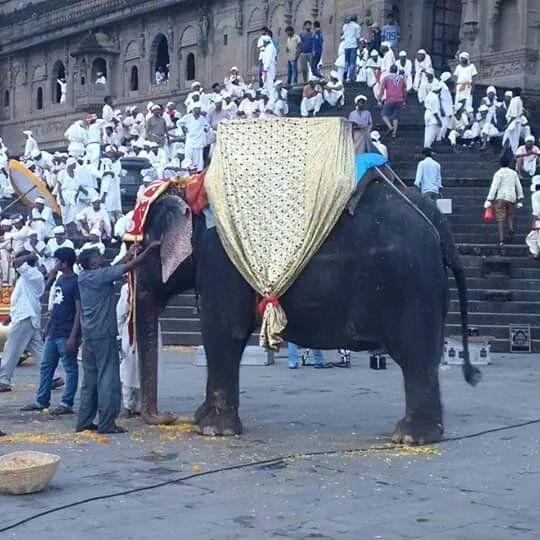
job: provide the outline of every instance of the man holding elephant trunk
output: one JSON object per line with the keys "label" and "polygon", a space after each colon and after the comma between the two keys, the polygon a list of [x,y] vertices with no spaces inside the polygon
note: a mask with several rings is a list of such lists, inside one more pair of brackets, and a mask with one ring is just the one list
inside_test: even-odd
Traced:
{"label": "man holding elephant trunk", "polygon": [[[83,381],[76,431],[96,430],[100,433],[121,433],[126,431],[115,423],[120,411],[121,389],[119,370],[119,355],[117,343],[116,301],[114,293],[114,283],[122,279],[123,275],[133,270],[143,263],[155,248],[160,245],[160,241],[153,241],[141,254],[139,245],[135,244],[129,249],[125,259],[130,262],[113,266],[109,266],[98,249],[85,250],[79,257],[79,262],[83,269],[79,276],[79,283],[81,306],[81,324],[83,343]],[[93,423],[98,410],[100,415],[98,425]]]}

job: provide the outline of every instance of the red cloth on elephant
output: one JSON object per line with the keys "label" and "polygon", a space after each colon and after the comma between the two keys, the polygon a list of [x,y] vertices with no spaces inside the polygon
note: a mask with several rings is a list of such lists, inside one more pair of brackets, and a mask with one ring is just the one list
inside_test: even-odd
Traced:
{"label": "red cloth on elephant", "polygon": [[157,199],[172,185],[176,183],[176,179],[169,179],[156,181],[151,183],[140,198],[135,207],[132,221],[127,225],[126,232],[124,236],[124,241],[137,242],[142,242],[144,235],[144,227],[148,213],[153,202]]}
{"label": "red cloth on elephant", "polygon": [[185,196],[186,202],[194,215],[200,215],[208,205],[208,201],[205,186],[206,169],[200,173],[192,176],[190,182],[186,185],[185,192]]}

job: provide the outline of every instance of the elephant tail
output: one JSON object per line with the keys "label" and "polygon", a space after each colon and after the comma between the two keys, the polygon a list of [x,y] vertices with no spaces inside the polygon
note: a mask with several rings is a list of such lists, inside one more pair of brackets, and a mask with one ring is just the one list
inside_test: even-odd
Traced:
{"label": "elephant tail", "polygon": [[461,322],[461,326],[463,346],[463,372],[466,382],[473,386],[480,382],[482,375],[481,371],[476,367],[471,364],[470,360],[469,345],[468,322],[468,310],[467,306],[468,298],[465,272],[461,264],[452,264],[451,267],[457,286],[459,299]]}

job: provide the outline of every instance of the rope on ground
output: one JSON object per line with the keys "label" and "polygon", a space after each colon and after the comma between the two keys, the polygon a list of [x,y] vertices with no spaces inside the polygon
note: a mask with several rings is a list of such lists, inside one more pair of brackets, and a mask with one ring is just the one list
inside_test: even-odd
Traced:
{"label": "rope on ground", "polygon": [[[1,528],[0,533],[7,532],[34,520],[61,511],[93,502],[100,501],[156,489],[163,487],[180,483],[197,478],[214,475],[220,473],[267,465],[278,464],[290,459],[337,455],[342,454],[351,454],[364,452],[387,451],[403,446],[395,444],[382,446],[353,448],[354,449],[335,449],[284,455],[272,458],[218,468],[198,473],[195,473],[149,485],[113,493],[91,497],[56,507],[40,512]],[[486,435],[520,428],[540,423],[540,417],[519,423],[488,429],[465,435],[443,438],[438,444],[471,439]],[[420,447],[433,445],[418,445]]]}

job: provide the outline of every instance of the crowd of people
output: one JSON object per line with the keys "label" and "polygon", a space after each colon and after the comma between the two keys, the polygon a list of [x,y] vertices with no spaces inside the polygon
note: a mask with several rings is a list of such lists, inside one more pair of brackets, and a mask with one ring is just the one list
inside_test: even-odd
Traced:
{"label": "crowd of people", "polygon": [[[381,29],[376,23],[360,26],[355,16],[346,19],[334,68],[326,78],[323,72],[324,37],[319,22],[306,21],[298,34],[293,27],[286,28],[287,84],[276,77],[280,45],[269,28],[264,28],[259,39],[259,72],[246,79],[234,65],[224,79],[207,90],[196,80],[182,104],[149,102],[145,107],[127,106],[122,112],[107,95],[100,115],[90,114],[72,123],[65,132],[67,151],[52,154],[40,148],[31,131],[25,131],[25,149],[19,160],[42,181],[61,209],[61,222],[55,217],[47,200],[38,196],[29,215],[15,214],[0,220],[0,271],[2,283],[13,286],[10,330],[0,367],[0,391],[10,391],[12,375],[23,351],[29,351],[40,363],[40,384],[34,401],[24,410],[42,410],[49,407],[56,366],[61,358],[66,376],[64,394],[55,414],[72,414],[78,378],[77,355],[81,334],[85,341],[83,352],[84,379],[77,428],[116,432],[121,392],[126,411],[137,411],[137,381],[133,348],[129,346],[127,332],[127,284],[116,307],[111,287],[150,253],[123,247],[110,268],[104,265],[106,246],[120,243],[132,215],[122,208],[122,158],[136,157],[148,160],[138,198],[152,181],[173,176],[186,176],[202,171],[211,158],[220,122],[249,118],[271,119],[289,114],[288,91],[302,77],[304,85],[300,108],[302,116],[316,116],[325,103],[339,111],[345,104],[345,85],[349,82],[364,83],[380,107],[386,134],[374,129],[375,124],[366,92],[355,97],[355,107],[348,118],[352,122],[356,152],[374,150],[388,157],[388,149],[381,139],[398,135],[399,115],[411,93],[425,106],[424,159],[419,163],[415,183],[423,193],[436,201],[443,189],[441,171],[432,150],[436,142],[446,140],[457,152],[464,147],[484,149],[499,142],[515,157],[516,169],[511,168],[507,152],[489,192],[485,207],[493,206],[500,226],[500,242],[504,243],[504,222],[508,223],[510,238],[513,233],[513,208],[522,204],[524,196],[519,177],[533,177],[533,228],[527,240],[532,256],[540,256],[540,177],[535,175],[540,159],[518,88],[504,93],[500,102],[496,87],[490,86],[477,109],[473,109],[473,90],[477,71],[467,52],[460,52],[454,73],[444,72],[437,77],[427,50],[419,49],[413,61],[405,50],[399,51],[399,27],[391,15]],[[8,175],[8,150],[0,138],[0,198],[11,199],[14,194]],[[44,345],[40,336],[41,312],[40,297],[49,289],[49,321]],[[157,85],[167,81],[168,67],[159,66],[154,77]],[[292,343],[289,352],[289,367],[298,367],[298,348]],[[122,335],[123,368],[119,371],[116,334]],[[331,367],[318,350],[313,356],[317,367]],[[102,412],[99,425],[93,425],[99,401]],[[345,366],[350,352],[340,351]],[[448,84],[453,80],[454,95]]]}

